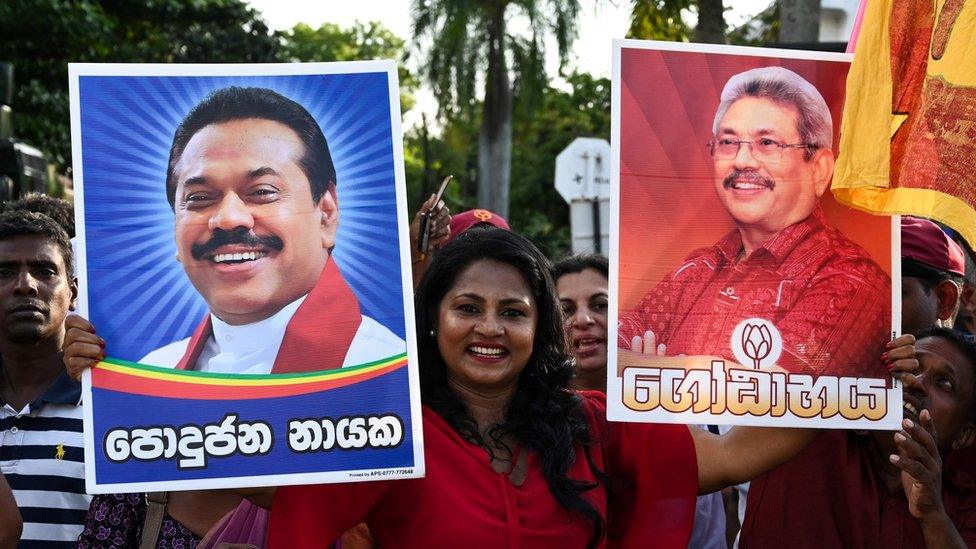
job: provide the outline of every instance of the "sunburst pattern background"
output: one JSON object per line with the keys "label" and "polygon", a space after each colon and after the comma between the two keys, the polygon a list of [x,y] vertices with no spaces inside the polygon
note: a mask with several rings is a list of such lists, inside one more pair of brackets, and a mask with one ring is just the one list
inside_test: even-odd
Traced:
{"label": "sunburst pattern background", "polygon": [[166,166],[173,133],[186,113],[213,90],[233,85],[270,88],[302,104],[318,121],[326,137],[337,170],[340,222],[334,257],[360,302],[363,314],[372,317],[403,338],[405,329],[399,256],[393,139],[391,119],[388,74],[381,72],[345,74],[262,76],[80,76],[78,90],[81,123],[85,238],[87,248],[79,280],[88,293],[90,317],[110,346],[109,355],[134,362],[158,347],[189,336],[208,310],[175,258],[173,215],[165,195]]}

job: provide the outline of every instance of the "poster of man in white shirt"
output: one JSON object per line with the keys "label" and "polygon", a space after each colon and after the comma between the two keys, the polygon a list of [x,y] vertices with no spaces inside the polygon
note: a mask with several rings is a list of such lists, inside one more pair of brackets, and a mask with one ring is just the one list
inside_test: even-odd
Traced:
{"label": "poster of man in white shirt", "polygon": [[[305,473],[319,472],[319,482],[347,480],[351,470],[398,467],[400,476],[414,476],[423,469],[418,440],[411,435],[413,412],[419,412],[411,328],[413,319],[399,105],[395,66],[387,61],[338,64],[238,65],[73,65],[71,69],[73,137],[79,235],[78,270],[83,307],[106,344],[107,359],[92,370],[86,389],[92,392],[96,472],[88,479],[90,490],[203,488],[203,484],[179,484],[189,477],[219,479],[205,487],[312,482]],[[381,418],[388,437],[374,459],[355,465],[342,456],[290,459],[307,451],[294,428],[311,408],[336,419]],[[211,457],[190,452],[176,434],[184,431],[249,433],[227,460],[218,448]],[[158,445],[137,438],[161,428]],[[160,398],[184,400],[176,414]],[[139,410],[121,420],[115,410]],[[304,405],[291,407],[299,399],[312,399]]]}
{"label": "poster of man in white shirt", "polygon": [[[157,349],[141,359],[141,363],[211,372],[266,374],[276,372],[313,371],[366,363],[405,352],[404,340],[370,317],[358,313],[358,302],[330,255],[335,246],[340,213],[337,195],[337,177],[325,136],[313,117],[298,103],[268,88],[231,86],[213,91],[187,114],[175,131],[167,168],[166,194],[175,216],[176,258],[211,310],[192,336]],[[292,356],[304,347],[314,347],[315,355]]]}

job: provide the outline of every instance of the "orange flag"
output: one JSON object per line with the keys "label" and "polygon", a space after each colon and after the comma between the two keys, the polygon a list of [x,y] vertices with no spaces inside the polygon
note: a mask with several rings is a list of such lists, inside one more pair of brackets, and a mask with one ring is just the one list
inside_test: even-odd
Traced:
{"label": "orange flag", "polygon": [[868,0],[847,85],[838,161],[831,190],[839,201],[875,214],[917,214],[945,223],[963,235],[972,247],[976,247],[976,2],[959,0]]}

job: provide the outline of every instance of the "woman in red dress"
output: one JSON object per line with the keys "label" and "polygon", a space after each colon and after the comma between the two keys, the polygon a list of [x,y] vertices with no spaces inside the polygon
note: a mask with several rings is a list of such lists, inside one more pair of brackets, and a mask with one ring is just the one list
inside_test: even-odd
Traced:
{"label": "woman in red dress", "polygon": [[422,479],[278,488],[274,498],[269,539],[272,547],[325,547],[352,526],[365,521],[380,546],[417,547],[603,547],[607,539],[637,539],[634,534],[663,546],[684,546],[690,531],[698,480],[693,442],[685,426],[609,425],[605,418],[605,397],[599,393],[576,393],[568,388],[573,372],[561,321],[561,314],[546,258],[527,238],[500,229],[471,229],[437,253],[419,287],[417,297],[417,325],[427,477]]}
{"label": "woman in red dress", "polygon": [[348,529],[364,521],[381,547],[584,547],[625,546],[686,547],[691,530],[696,496],[758,476],[795,454],[812,435],[804,430],[737,428],[723,438],[679,425],[609,423],[606,419],[606,399],[602,393],[571,390],[573,367],[562,326],[561,313],[547,259],[528,239],[508,231],[491,228],[465,231],[436,255],[417,291],[417,331],[423,411],[426,477],[422,479],[287,487],[278,488],[273,500],[269,538],[272,547],[326,547]]}

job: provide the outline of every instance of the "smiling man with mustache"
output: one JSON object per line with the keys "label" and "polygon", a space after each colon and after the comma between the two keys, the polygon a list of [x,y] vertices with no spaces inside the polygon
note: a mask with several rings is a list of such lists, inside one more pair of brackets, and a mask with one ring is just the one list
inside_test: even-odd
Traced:
{"label": "smiling man with mustache", "polygon": [[619,328],[620,363],[627,363],[629,351],[647,354],[718,356],[735,363],[731,334],[740,323],[755,318],[767,320],[783,348],[776,365],[788,371],[802,373],[883,377],[886,371],[878,359],[887,339],[890,304],[890,280],[862,248],[828,225],[818,203],[830,184],[834,163],[832,148],[833,126],[829,109],[818,89],[795,73],[782,67],[763,67],[736,74],[726,83],[714,119],[709,150],[713,160],[714,189],[737,227],[715,245],[694,251],[630,311],[620,315]]}
{"label": "smiling man with mustache", "polygon": [[206,301],[211,311],[189,339],[173,343],[144,356],[142,363],[211,372],[261,374],[333,369],[384,359],[405,351],[404,341],[370,317],[361,314],[357,300],[331,256],[335,244],[339,215],[335,170],[324,134],[312,116],[299,104],[269,89],[231,87],[217,90],[190,111],[174,134],[165,189],[174,212],[177,256],[193,285]]}

